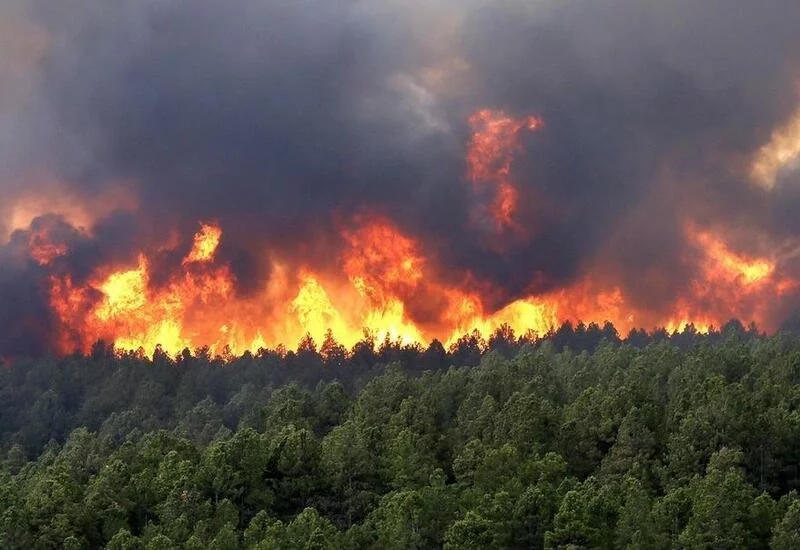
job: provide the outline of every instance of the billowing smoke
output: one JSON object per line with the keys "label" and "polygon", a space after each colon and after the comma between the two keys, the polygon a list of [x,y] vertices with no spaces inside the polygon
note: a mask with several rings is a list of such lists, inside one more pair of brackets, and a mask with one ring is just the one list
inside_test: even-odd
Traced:
{"label": "billowing smoke", "polygon": [[[80,285],[100,266],[135,264],[139,250],[157,250],[174,235],[193,235],[200,221],[213,221],[225,230],[219,254],[235,275],[239,297],[256,292],[275,276],[264,250],[294,265],[330,270],[346,244],[341,229],[366,212],[390,220],[421,245],[445,283],[482,290],[485,307],[491,312],[519,298],[556,291],[594,274],[621,287],[631,308],[657,312],[686,296],[700,266],[686,231],[687,223],[722,236],[732,249],[754,256],[770,254],[785,277],[800,276],[794,245],[800,237],[800,173],[786,163],[760,183],[751,171],[755,158],[800,107],[800,4],[793,0],[759,3],[746,0],[643,2],[636,0],[385,1],[123,0],[106,5],[93,0],[33,1],[0,5],[0,30],[11,39],[0,51],[0,194],[0,228],[9,238],[0,252],[0,354],[36,353],[52,345],[54,324],[47,281],[55,272]],[[469,116],[480,109],[540,118],[544,125],[535,131],[521,131],[511,175],[519,194],[514,228],[505,230],[476,220],[476,195],[466,175],[465,154],[473,132]],[[18,251],[43,230],[66,250],[53,261],[41,262]],[[190,243],[153,255],[155,285],[179,267]],[[423,323],[436,316],[434,296],[409,297],[407,314]],[[774,326],[796,305],[798,293],[783,293],[769,321]]]}

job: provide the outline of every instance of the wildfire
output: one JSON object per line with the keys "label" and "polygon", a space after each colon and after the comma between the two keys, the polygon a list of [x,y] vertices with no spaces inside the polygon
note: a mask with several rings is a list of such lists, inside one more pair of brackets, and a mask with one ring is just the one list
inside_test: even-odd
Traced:
{"label": "wildfire", "polygon": [[[351,347],[368,332],[373,338],[424,344],[436,337],[447,345],[476,330],[486,335],[508,325],[518,334],[549,332],[565,322],[612,322],[621,333],[638,327],[681,330],[690,324],[704,332],[735,316],[767,326],[770,318],[768,297],[777,297],[797,286],[795,281],[781,274],[778,259],[739,253],[716,233],[687,223],[684,233],[696,256],[690,261],[698,268],[672,306],[657,312],[644,310],[597,266],[587,266],[584,275],[569,285],[544,294],[521,296],[497,310],[488,309],[486,295],[494,290],[467,273],[456,279],[436,263],[437,252],[389,219],[368,212],[341,224],[341,254],[324,266],[300,265],[264,252],[272,265],[271,276],[263,287],[245,296],[239,295],[235,273],[218,252],[223,243],[223,228],[215,222],[204,222],[190,240],[189,250],[175,272],[154,274],[157,253],[180,250],[181,234],[170,235],[168,244],[141,251],[135,264],[115,269],[103,265],[81,285],[67,275],[50,275],[50,304],[62,329],[57,345],[62,351],[87,350],[100,338],[113,343],[119,349],[152,351],[158,346],[170,354],[206,346],[215,354],[235,354],[281,344],[294,345],[309,336],[321,344],[329,330],[341,345]],[[538,129],[542,123],[537,117],[513,118],[500,111],[480,110],[469,119],[474,131],[467,148],[468,175],[476,189],[491,185],[492,201],[488,211],[499,228],[514,227],[519,191],[511,180],[512,160],[519,149],[519,132]],[[44,222],[36,222],[29,232],[29,256],[43,267],[70,251]]]}
{"label": "wildfire", "polygon": [[[235,285],[226,266],[196,272],[189,270],[173,280],[164,288],[153,288],[150,281],[150,264],[145,254],[140,254],[137,266],[132,269],[116,271],[91,281],[87,288],[75,288],[69,279],[55,279],[51,291],[52,305],[62,323],[80,332],[81,348],[87,348],[94,340],[105,339],[113,341],[118,348],[134,350],[141,348],[151,351],[158,345],[175,354],[184,348],[211,343],[220,348],[229,342],[222,343],[219,335],[225,323],[211,322],[212,329],[202,320],[202,309],[218,306],[232,295]],[[216,246],[203,248],[207,242],[200,237],[184,262],[196,261],[201,251],[206,259],[213,257]],[[199,235],[221,235],[220,229],[205,225]]]}

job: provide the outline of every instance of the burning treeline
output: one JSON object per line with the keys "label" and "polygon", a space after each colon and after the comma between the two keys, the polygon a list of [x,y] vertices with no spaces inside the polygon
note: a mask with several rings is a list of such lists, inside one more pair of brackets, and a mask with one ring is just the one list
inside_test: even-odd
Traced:
{"label": "burning treeline", "polygon": [[[698,269],[686,286],[686,293],[661,311],[639,310],[627,300],[625,289],[590,266],[577,281],[551,291],[522,297],[493,310],[484,296],[496,290],[467,271],[456,284],[453,277],[443,277],[434,255],[419,241],[382,215],[368,211],[341,218],[339,254],[323,266],[297,265],[263,250],[271,266],[271,275],[261,288],[242,297],[237,290],[237,275],[217,253],[225,237],[224,228],[213,220],[201,220],[194,236],[174,234],[155,249],[138,251],[133,266],[96,265],[81,283],[58,269],[59,262],[70,259],[71,245],[63,229],[91,241],[92,224],[72,226],[68,210],[59,216],[36,218],[30,228],[16,231],[10,239],[24,239],[28,260],[47,272],[47,298],[55,326],[52,350],[59,352],[88,351],[97,340],[105,340],[121,350],[154,350],[158,345],[171,354],[208,345],[212,353],[240,353],[285,344],[291,346],[308,336],[321,343],[329,329],[337,340],[350,348],[367,333],[377,339],[422,344],[435,338],[448,343],[476,330],[487,335],[506,324],[519,333],[543,334],[565,322],[612,322],[621,332],[640,327],[681,330],[690,324],[702,332],[735,316],[768,328],[774,327],[772,303],[796,291],[796,280],[782,273],[776,256],[750,256],[731,249],[723,238],[686,220],[683,230]],[[482,224],[490,241],[498,247],[533,230],[518,215],[518,204],[526,190],[515,184],[512,167],[516,156],[525,154],[519,135],[543,129],[544,121],[534,116],[515,118],[504,112],[485,109],[468,118],[473,132],[466,146],[465,178],[475,199],[471,223]],[[182,252],[181,260],[155,275],[156,256]]]}

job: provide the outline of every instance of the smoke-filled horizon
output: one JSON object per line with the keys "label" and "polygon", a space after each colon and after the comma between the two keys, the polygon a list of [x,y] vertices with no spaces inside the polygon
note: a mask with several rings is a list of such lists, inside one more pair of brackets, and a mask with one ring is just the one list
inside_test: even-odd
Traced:
{"label": "smoke-filled horizon", "polygon": [[[687,322],[718,323],[735,316],[773,330],[799,306],[800,176],[796,161],[800,148],[800,4],[790,0],[763,3],[741,0],[642,2],[631,0],[453,1],[121,1],[108,6],[89,0],[62,2],[8,0],[0,6],[0,70],[0,234],[0,355],[85,348],[85,323],[106,323],[91,334],[133,343],[163,338],[202,346],[211,331],[234,334],[238,311],[248,318],[243,339],[267,343],[329,325],[357,329],[374,321],[393,336],[447,338],[452,330],[481,328],[473,319],[495,317],[525,329],[524,314],[559,320],[598,315],[628,327]],[[139,320],[152,326],[175,314],[158,334],[143,339],[118,318],[126,306],[108,297],[124,282],[128,292],[156,294]],[[202,223],[222,231],[208,262],[188,261]],[[213,329],[200,323],[217,304],[202,287],[213,282],[220,302],[236,304]],[[179,280],[191,287],[193,305],[164,306]],[[362,297],[370,313],[345,313],[336,301],[349,293]],[[109,276],[145,270],[140,282]],[[537,307],[540,301],[559,304],[557,311]]]}

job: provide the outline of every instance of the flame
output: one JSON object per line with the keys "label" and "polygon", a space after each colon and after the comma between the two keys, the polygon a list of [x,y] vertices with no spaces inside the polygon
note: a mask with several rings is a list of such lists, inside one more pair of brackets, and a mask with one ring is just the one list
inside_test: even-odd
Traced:
{"label": "flame", "polygon": [[302,282],[296,297],[291,301],[291,309],[297,316],[299,322],[306,330],[308,334],[314,334],[318,335],[330,328],[340,334],[347,331],[347,326],[341,315],[333,305],[326,291],[313,274],[305,273],[300,276]]}
{"label": "flame", "polygon": [[[89,283],[88,288],[75,288],[69,279],[56,280],[51,289],[51,298],[54,310],[63,323],[82,332],[80,348],[84,349],[97,339],[111,339],[119,349],[136,350],[140,348],[151,351],[158,345],[171,352],[176,353],[187,347],[213,343],[215,348],[222,347],[220,333],[225,333],[222,322],[205,323],[199,310],[221,306],[232,296],[235,282],[226,266],[199,271],[188,270],[171,281],[163,288],[153,288],[150,279],[150,264],[145,254],[140,254],[135,268],[113,272],[104,277],[98,277]],[[218,228],[204,226],[209,234],[221,233]],[[183,263],[199,254],[194,247]],[[214,254],[214,249],[202,248],[208,259]],[[241,347],[241,342],[236,342],[235,347]],[[99,301],[91,298],[100,295]]]}
{"label": "flame", "polygon": [[193,247],[189,254],[184,260],[184,264],[187,263],[197,262],[202,263],[209,262],[213,260],[220,243],[222,232],[220,228],[214,225],[206,224],[201,224],[201,228],[199,232],[195,234]]}
{"label": "flame", "polygon": [[519,151],[518,134],[523,129],[533,131],[541,127],[542,123],[541,119],[531,116],[518,119],[512,118],[504,112],[487,109],[482,109],[473,114],[469,119],[473,132],[468,148],[467,156],[468,176],[476,190],[485,185],[494,185],[494,199],[488,210],[491,217],[499,228],[513,227],[520,193],[511,180],[511,167],[514,154]]}
{"label": "flame", "polygon": [[423,277],[423,260],[416,251],[414,242],[400,233],[388,221],[377,221],[355,232],[345,232],[344,236],[350,247],[344,259],[344,271],[361,295],[368,296],[377,302],[383,300],[384,295],[393,289],[413,290]]}
{"label": "flame", "polygon": [[138,268],[132,270],[114,273],[107,278],[98,288],[104,295],[104,299],[94,314],[104,322],[117,317],[123,318],[127,315],[136,314],[146,306],[145,294],[147,290],[148,280],[147,260],[140,255]]}
{"label": "flame", "polygon": [[[324,274],[302,268],[294,286],[279,263],[275,262],[273,279],[258,295],[242,298],[235,296],[236,280],[228,266],[217,266],[212,263],[222,236],[221,227],[205,223],[194,237],[193,247],[182,262],[183,272],[157,289],[151,283],[151,264],[145,254],[140,254],[137,266],[96,277],[85,287],[76,287],[68,277],[51,279],[51,304],[59,319],[71,334],[78,332],[77,345],[67,338],[61,345],[62,349],[87,349],[98,339],[112,340],[118,349],[151,351],[157,346],[172,354],[206,345],[214,353],[256,351],[270,343],[297,342],[308,334],[320,343],[330,328],[341,343],[351,346],[361,339],[366,329],[379,338],[387,337],[407,343],[423,341],[423,334],[406,316],[402,300],[398,299],[393,288],[400,288],[422,277],[414,263],[420,259],[411,256],[412,242],[393,230],[389,224],[379,222],[345,235],[351,245],[343,261],[347,274],[347,280],[326,281]],[[334,304],[329,295],[332,288],[342,303]],[[381,248],[383,242],[393,242],[397,247]]]}

